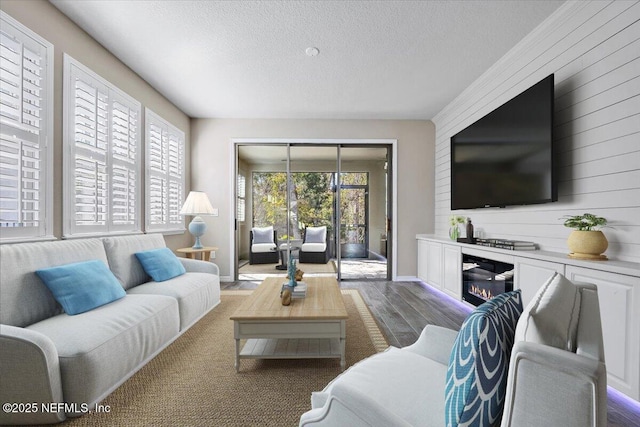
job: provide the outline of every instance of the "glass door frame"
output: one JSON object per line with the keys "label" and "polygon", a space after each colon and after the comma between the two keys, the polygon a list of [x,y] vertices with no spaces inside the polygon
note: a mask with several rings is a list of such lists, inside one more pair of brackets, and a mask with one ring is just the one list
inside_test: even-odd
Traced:
{"label": "glass door frame", "polygon": [[[237,210],[237,176],[239,171],[238,150],[240,145],[278,145],[287,148],[287,178],[290,172],[290,146],[323,146],[332,145],[337,146],[337,171],[339,178],[341,173],[341,148],[366,147],[383,145],[387,147],[388,158],[387,163],[387,205],[387,241],[391,243],[391,251],[387,251],[387,280],[397,281],[397,177],[395,172],[397,160],[397,139],[314,139],[280,138],[231,138],[230,157],[232,190],[230,194],[229,214],[230,222],[230,270],[233,274],[229,279],[238,281],[238,258],[239,252]],[[341,260],[339,242],[341,216],[338,208],[336,215],[336,235],[334,239],[336,258],[338,270],[337,279],[341,282],[340,265]],[[290,191],[289,180],[287,179],[287,207],[289,203]],[[336,195],[336,206],[340,206],[339,186]],[[286,229],[289,230],[289,222]],[[342,183],[340,178],[338,184]],[[363,278],[358,280],[368,280]]]}
{"label": "glass door frame", "polygon": [[[369,188],[368,179],[366,185],[342,184],[342,180],[340,178],[338,188],[341,193],[345,190],[363,190],[364,192],[363,201],[364,199],[364,224],[365,228],[364,239],[364,245],[365,251],[368,251],[370,240],[370,223]],[[342,254],[342,247],[340,246],[341,256]],[[342,234],[339,238],[342,239]]]}

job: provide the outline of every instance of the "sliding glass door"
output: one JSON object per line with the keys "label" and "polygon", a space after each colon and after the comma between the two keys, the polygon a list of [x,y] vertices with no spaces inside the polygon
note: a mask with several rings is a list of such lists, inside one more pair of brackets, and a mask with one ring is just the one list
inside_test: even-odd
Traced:
{"label": "sliding glass door", "polygon": [[381,279],[386,281],[389,277],[389,263],[387,246],[389,229],[387,230],[389,206],[388,163],[388,146],[352,145],[342,145],[340,149],[340,178],[339,182],[340,230],[340,260],[339,264],[340,278],[344,280]]}
{"label": "sliding glass door", "polygon": [[236,145],[236,205],[235,244],[236,252],[235,279],[260,281],[269,276],[281,273],[287,259],[280,251],[280,241],[288,235],[287,212],[287,186],[288,146],[284,144],[270,144],[266,145]]}
{"label": "sliding glass door", "polygon": [[[236,280],[261,280],[267,276],[283,274],[290,259],[294,259],[306,275],[336,275],[340,280],[377,279],[385,280],[389,278],[387,251],[388,195],[388,146],[353,146],[334,144],[289,143],[237,144],[236,149],[237,180],[236,185],[236,237],[237,259]],[[276,237],[265,245],[256,244],[255,236],[270,227],[274,229]],[[272,251],[267,253],[255,251]]]}
{"label": "sliding glass door", "polygon": [[291,222],[297,225],[297,231],[302,240],[298,253],[299,266],[306,274],[337,276],[336,251],[336,228],[334,207],[335,193],[333,181],[338,165],[338,146],[331,145],[292,144],[290,148],[290,162],[291,188],[290,207],[295,219]]}

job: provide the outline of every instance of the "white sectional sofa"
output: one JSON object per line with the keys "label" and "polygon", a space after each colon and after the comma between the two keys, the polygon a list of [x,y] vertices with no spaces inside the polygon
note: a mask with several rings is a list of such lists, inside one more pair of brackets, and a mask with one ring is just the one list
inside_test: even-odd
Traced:
{"label": "white sectional sofa", "polygon": [[[136,258],[135,253],[166,247],[162,235],[141,235],[5,245],[0,246],[0,379],[0,402],[14,404],[16,410],[0,411],[0,424],[39,424],[61,422],[68,416],[79,416],[91,409],[220,302],[219,268],[213,263],[179,258],[187,273],[162,282],[152,281]],[[80,314],[68,315],[36,274],[35,270],[97,259],[105,263],[126,291],[125,297]],[[43,403],[63,403],[58,411],[43,411]]]}

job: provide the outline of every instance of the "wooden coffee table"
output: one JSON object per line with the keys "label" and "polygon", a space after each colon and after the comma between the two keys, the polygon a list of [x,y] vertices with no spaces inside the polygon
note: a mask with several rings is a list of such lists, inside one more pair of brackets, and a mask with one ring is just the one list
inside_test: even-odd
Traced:
{"label": "wooden coffee table", "polygon": [[[234,323],[234,337],[236,341],[236,352],[235,369],[239,371],[241,358],[266,359],[338,358],[341,368],[345,368],[345,349],[347,312],[336,279],[329,277],[312,277],[303,279],[307,286],[307,293],[304,299],[293,299],[290,306],[282,306],[280,296],[281,285],[287,280],[283,277],[271,277],[264,280],[242,304],[230,318]],[[240,351],[240,340],[246,340],[244,347]]]}

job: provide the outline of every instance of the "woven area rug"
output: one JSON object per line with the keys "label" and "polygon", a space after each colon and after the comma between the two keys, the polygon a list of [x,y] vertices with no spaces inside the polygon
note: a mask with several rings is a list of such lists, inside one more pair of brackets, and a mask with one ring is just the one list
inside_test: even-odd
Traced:
{"label": "woven area rug", "polygon": [[[301,414],[310,409],[310,392],[320,390],[341,372],[338,359],[270,360],[241,360],[241,372],[234,371],[235,343],[233,336],[233,323],[229,318],[238,306],[252,291],[222,291],[222,303],[207,315],[103,401],[110,409],[110,413],[90,413],[84,416],[66,421],[63,425],[76,426],[157,426],[161,425],[204,426],[297,426]],[[346,358],[347,367],[375,353],[386,349],[388,344],[357,290],[341,290],[349,316],[347,323]]]}
{"label": "woven area rug", "polygon": [[[275,269],[276,264],[245,264],[240,268],[238,272],[242,277],[243,280],[250,280],[261,281],[268,277],[277,276],[285,277],[288,273],[285,271]],[[336,271],[335,260],[331,260],[325,264],[303,263],[297,263],[297,267],[303,271],[307,277],[318,276],[335,275]]]}

